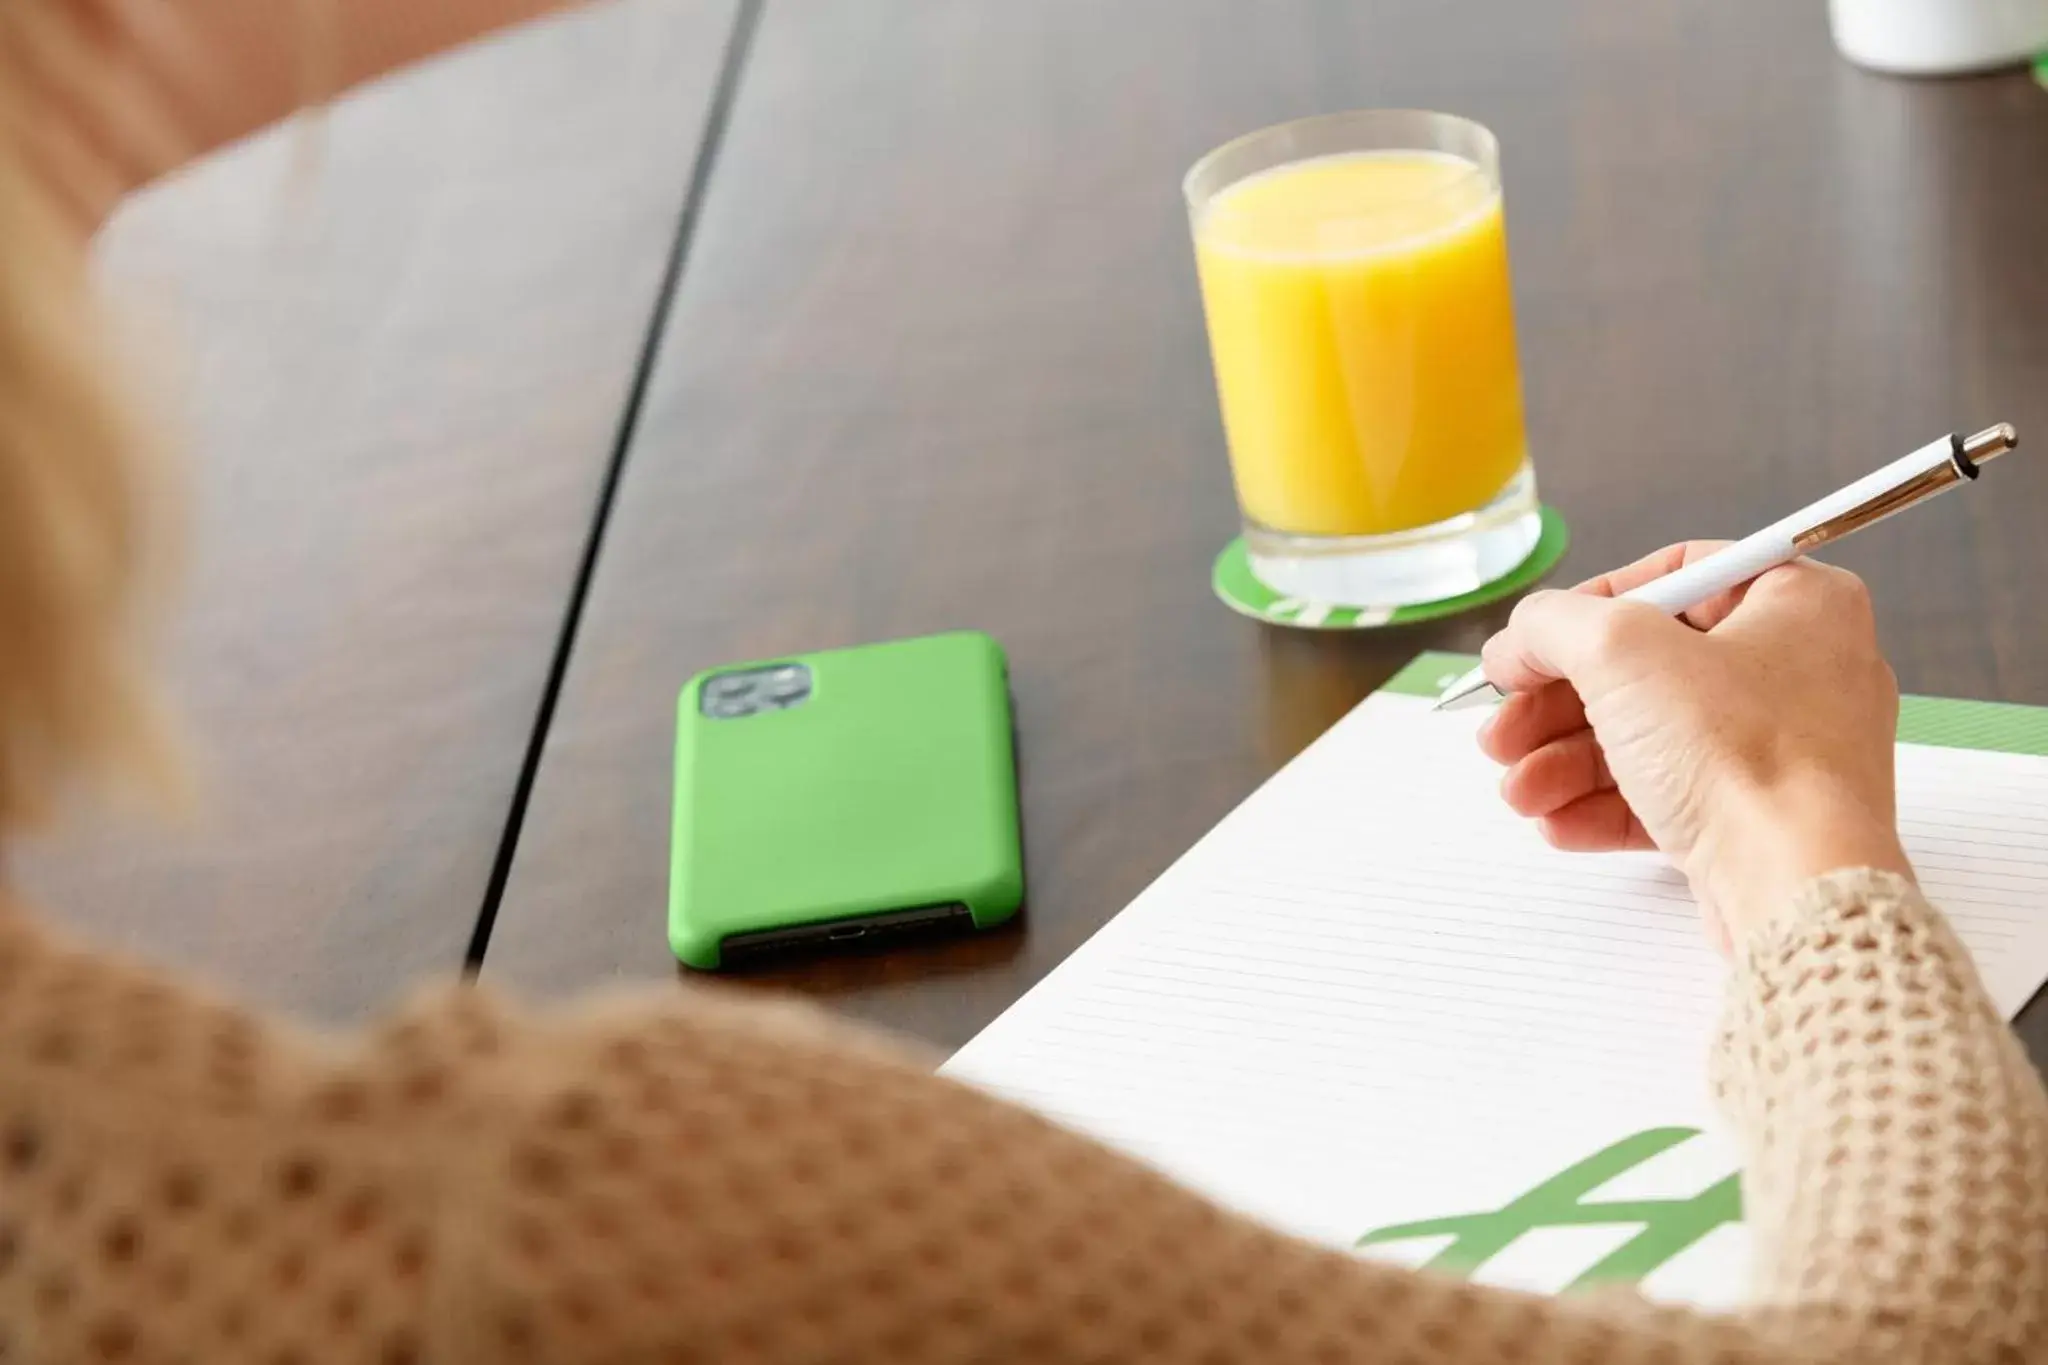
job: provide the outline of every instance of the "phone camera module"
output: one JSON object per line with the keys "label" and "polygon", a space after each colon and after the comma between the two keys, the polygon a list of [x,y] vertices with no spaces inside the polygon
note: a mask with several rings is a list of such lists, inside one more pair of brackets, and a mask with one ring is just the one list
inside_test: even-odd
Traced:
{"label": "phone camera module", "polygon": [[735,718],[751,714],[759,709],[760,699],[756,695],[756,674],[727,674],[708,679],[701,692],[700,708],[705,715],[716,718]]}
{"label": "phone camera module", "polygon": [[719,719],[731,719],[797,706],[810,698],[813,686],[811,670],[803,664],[792,663],[715,676],[706,680],[700,693],[700,711],[706,716]]}
{"label": "phone camera module", "polygon": [[811,677],[807,667],[792,664],[769,670],[764,677],[764,691],[771,704],[781,707],[793,706],[807,698],[811,691]]}

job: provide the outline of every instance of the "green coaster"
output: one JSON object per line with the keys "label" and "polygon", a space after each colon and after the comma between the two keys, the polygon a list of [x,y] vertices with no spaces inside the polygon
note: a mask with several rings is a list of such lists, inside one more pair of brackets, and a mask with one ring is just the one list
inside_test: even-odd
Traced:
{"label": "green coaster", "polygon": [[1417,623],[1449,616],[1509,597],[1535,584],[1559,563],[1568,545],[1569,534],[1562,516],[1547,504],[1541,508],[1541,532],[1528,558],[1508,574],[1475,590],[1451,598],[1396,607],[1341,606],[1284,596],[1257,579],[1251,570],[1247,548],[1241,536],[1231,541],[1216,561],[1211,582],[1218,597],[1235,612],[1272,624],[1323,630],[1366,629]]}

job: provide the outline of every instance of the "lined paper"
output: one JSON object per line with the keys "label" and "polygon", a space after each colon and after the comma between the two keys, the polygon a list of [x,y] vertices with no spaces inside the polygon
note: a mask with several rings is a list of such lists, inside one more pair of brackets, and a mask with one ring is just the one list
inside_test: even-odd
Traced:
{"label": "lined paper", "polygon": [[[1726,968],[1705,943],[1685,883],[1655,855],[1559,855],[1497,800],[1498,770],[1476,752],[1474,713],[1436,714],[1422,698],[1382,693],[1369,698],[1226,819],[1105,928],[958,1054],[945,1070],[1121,1147],[1225,1202],[1305,1236],[1349,1247],[1374,1227],[1497,1209],[1560,1171],[1639,1131],[1677,1127],[1703,1131],[1588,1195],[1589,1199],[1689,1198],[1735,1172],[1738,1162],[1707,1096],[1704,1064]],[[2016,1014],[2048,971],[2048,759],[1902,744],[1899,750],[1902,829],[1924,885],[1970,946],[2000,1007]],[[1555,1292],[1636,1233],[1632,1226],[1536,1230],[1481,1267],[1477,1278]],[[1721,1227],[1642,1281],[1647,1293],[1719,1307],[1740,1301],[1749,1249],[1741,1227]],[[1442,1239],[1372,1251],[1419,1264]]]}

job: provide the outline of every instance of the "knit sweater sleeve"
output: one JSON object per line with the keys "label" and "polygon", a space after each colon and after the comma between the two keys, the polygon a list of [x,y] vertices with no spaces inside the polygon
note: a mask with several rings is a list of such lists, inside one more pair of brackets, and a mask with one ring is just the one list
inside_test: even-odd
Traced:
{"label": "knit sweater sleeve", "polygon": [[1611,1295],[1542,1300],[1377,1264],[1291,1239],[1219,1209],[1132,1161],[929,1071],[928,1063],[800,1009],[685,991],[554,1019],[521,1014],[473,991],[448,991],[360,1041],[310,1038],[210,1000],[143,968],[62,941],[0,907],[0,1360],[283,1365],[644,1362],[1057,1361],[1602,1365],[1973,1365],[2033,1360],[2048,1352],[2048,1099],[1947,926],[1906,882],[1857,873],[1816,882],[1753,941],[1737,966],[1713,1074],[1746,1150],[1745,1204],[1758,1246],[1758,1281],[1745,1311],[1716,1317]]}
{"label": "knit sweater sleeve", "polygon": [[1128,1159],[786,1009],[686,1002],[556,1025],[542,1053],[516,1049],[518,1116],[481,1157],[450,1253],[477,1358],[557,1362],[885,1360],[897,1365],[977,1359],[1318,1362],[1717,1362],[1997,1362],[2035,1359],[2048,1345],[2048,1103],[2028,1062],[1983,992],[1966,952],[1936,912],[1903,880],[1859,872],[1817,881],[1751,943],[1737,966],[1715,1080],[1747,1147],[1746,1208],[1759,1247],[1757,1286],[1746,1311],[1718,1317],[1621,1298],[1538,1299],[1373,1263],[1296,1241],[1222,1211]]}

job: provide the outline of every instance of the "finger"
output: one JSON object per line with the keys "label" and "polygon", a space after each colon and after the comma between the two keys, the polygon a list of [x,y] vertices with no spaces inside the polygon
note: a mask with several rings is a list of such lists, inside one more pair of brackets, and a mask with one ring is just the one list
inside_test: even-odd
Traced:
{"label": "finger", "polygon": [[[1727,548],[1730,542],[1721,540],[1695,540],[1668,546],[1627,566],[1593,578],[1577,586],[1574,591],[1614,598]],[[1743,585],[1720,594],[1683,612],[1681,618],[1698,630],[1709,630],[1727,617],[1740,602],[1747,588]]]}
{"label": "finger", "polygon": [[1545,817],[1614,784],[1598,741],[1590,729],[1584,729],[1544,745],[1509,769],[1501,781],[1501,796],[1514,811],[1526,817]]}
{"label": "finger", "polygon": [[1567,682],[1554,682],[1534,690],[1510,695],[1479,733],[1481,751],[1498,763],[1513,764],[1552,740],[1586,728],[1584,704]]}
{"label": "finger", "polygon": [[1577,593],[1544,590],[1525,597],[1516,607],[1506,628],[1487,641],[1482,650],[1482,666],[1488,679],[1505,694],[1529,691],[1560,679],[1569,680],[1582,698],[1595,698],[1632,663],[1632,653],[1655,642],[1657,632],[1674,632],[1690,638],[1691,633],[1652,607]]}
{"label": "finger", "polygon": [[1824,621],[1837,624],[1851,622],[1874,628],[1874,611],[1866,584],[1855,573],[1804,557],[1768,570],[1750,583],[1748,599],[1760,609],[1745,616]]}
{"label": "finger", "polygon": [[1620,595],[1707,557],[1726,547],[1731,542],[1711,540],[1695,540],[1668,545],[1625,566],[1587,580],[1575,587],[1573,591],[1611,597]]}
{"label": "finger", "polygon": [[1700,631],[1711,631],[1735,613],[1745,599],[1751,585],[1744,582],[1680,613],[1680,619]]}
{"label": "finger", "polygon": [[1620,792],[1610,789],[1593,793],[1538,820],[1539,831],[1548,843],[1561,851],[1586,852],[1647,851],[1655,847]]}

